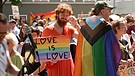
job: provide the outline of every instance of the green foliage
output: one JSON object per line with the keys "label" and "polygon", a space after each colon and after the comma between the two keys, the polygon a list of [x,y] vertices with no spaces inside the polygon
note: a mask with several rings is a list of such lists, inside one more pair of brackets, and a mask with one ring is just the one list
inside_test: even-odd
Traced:
{"label": "green foliage", "polygon": [[13,5],[22,6],[22,4],[21,0],[10,0],[12,6]]}

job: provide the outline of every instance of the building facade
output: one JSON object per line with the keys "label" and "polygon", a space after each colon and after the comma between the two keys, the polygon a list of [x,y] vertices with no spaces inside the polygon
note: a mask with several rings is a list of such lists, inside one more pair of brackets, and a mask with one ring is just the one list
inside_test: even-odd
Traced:
{"label": "building facade", "polygon": [[124,16],[127,14],[130,14],[135,15],[135,10],[134,3],[135,5],[135,0],[105,0],[107,1],[111,4],[115,6],[115,9],[113,11],[114,14],[120,14]]}
{"label": "building facade", "polygon": [[[55,9],[60,2],[65,2],[71,4],[73,9],[74,14],[72,14],[76,16],[77,18],[79,13],[80,14],[82,11],[84,15],[85,14],[88,14],[91,9],[93,6],[96,0],[22,0],[22,4],[24,5],[20,6],[19,7],[19,14],[24,16],[28,16],[26,17],[28,22],[29,22],[30,16],[30,12],[35,13],[47,12],[55,10]],[[8,18],[9,16],[9,20],[11,15],[12,15],[12,10],[10,2],[6,2],[6,4],[4,4],[3,11],[4,15],[5,13]]]}
{"label": "building facade", "polygon": [[[65,2],[71,4],[73,8],[74,13],[73,16],[74,14],[77,18],[79,13],[80,14],[83,10],[83,14],[87,15],[88,13],[91,9],[96,1],[104,1],[102,0],[22,0],[23,5],[21,6],[19,6],[19,11],[20,15],[21,15],[27,16],[27,19],[29,23],[29,18],[30,12],[35,13],[48,12],[54,10],[55,10],[55,9],[60,2]],[[135,15],[135,11],[134,8],[135,10],[134,3],[135,5],[135,0],[103,0],[106,1],[110,4],[116,7],[114,10],[111,11],[115,14],[120,14],[124,16],[124,15],[129,14]],[[9,18],[12,15],[11,4],[8,2],[6,2],[5,6],[4,4],[3,13],[6,14]],[[6,0],[8,1],[10,0]]]}

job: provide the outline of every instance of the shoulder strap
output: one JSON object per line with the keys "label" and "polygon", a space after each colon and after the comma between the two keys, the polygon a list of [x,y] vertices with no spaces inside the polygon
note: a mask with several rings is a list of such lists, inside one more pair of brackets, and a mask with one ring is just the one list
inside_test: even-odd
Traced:
{"label": "shoulder strap", "polygon": [[19,45],[21,41],[19,37],[17,35],[16,37],[18,41],[18,43]]}
{"label": "shoulder strap", "polygon": [[126,45],[129,43],[124,39],[118,41],[120,42],[120,43],[125,46]]}
{"label": "shoulder strap", "polygon": [[5,53],[6,52],[6,48],[2,42],[2,45],[4,49]]}

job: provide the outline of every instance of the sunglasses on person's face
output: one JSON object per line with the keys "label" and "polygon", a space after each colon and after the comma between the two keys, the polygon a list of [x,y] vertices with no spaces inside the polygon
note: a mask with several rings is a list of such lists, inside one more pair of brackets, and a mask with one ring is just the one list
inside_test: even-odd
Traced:
{"label": "sunglasses on person's face", "polygon": [[6,36],[7,32],[0,32],[0,37],[5,36]]}

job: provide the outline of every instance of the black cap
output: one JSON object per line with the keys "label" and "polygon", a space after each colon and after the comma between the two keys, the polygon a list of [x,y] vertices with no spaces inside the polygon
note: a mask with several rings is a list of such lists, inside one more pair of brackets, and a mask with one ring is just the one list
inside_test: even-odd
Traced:
{"label": "black cap", "polygon": [[103,1],[99,1],[95,3],[94,8],[96,9],[100,9],[100,10],[104,8],[104,7],[108,7],[112,9],[115,8],[107,3],[108,2]]}
{"label": "black cap", "polygon": [[16,21],[13,19],[12,19],[8,21],[10,22],[8,23],[12,23],[16,24]]}

